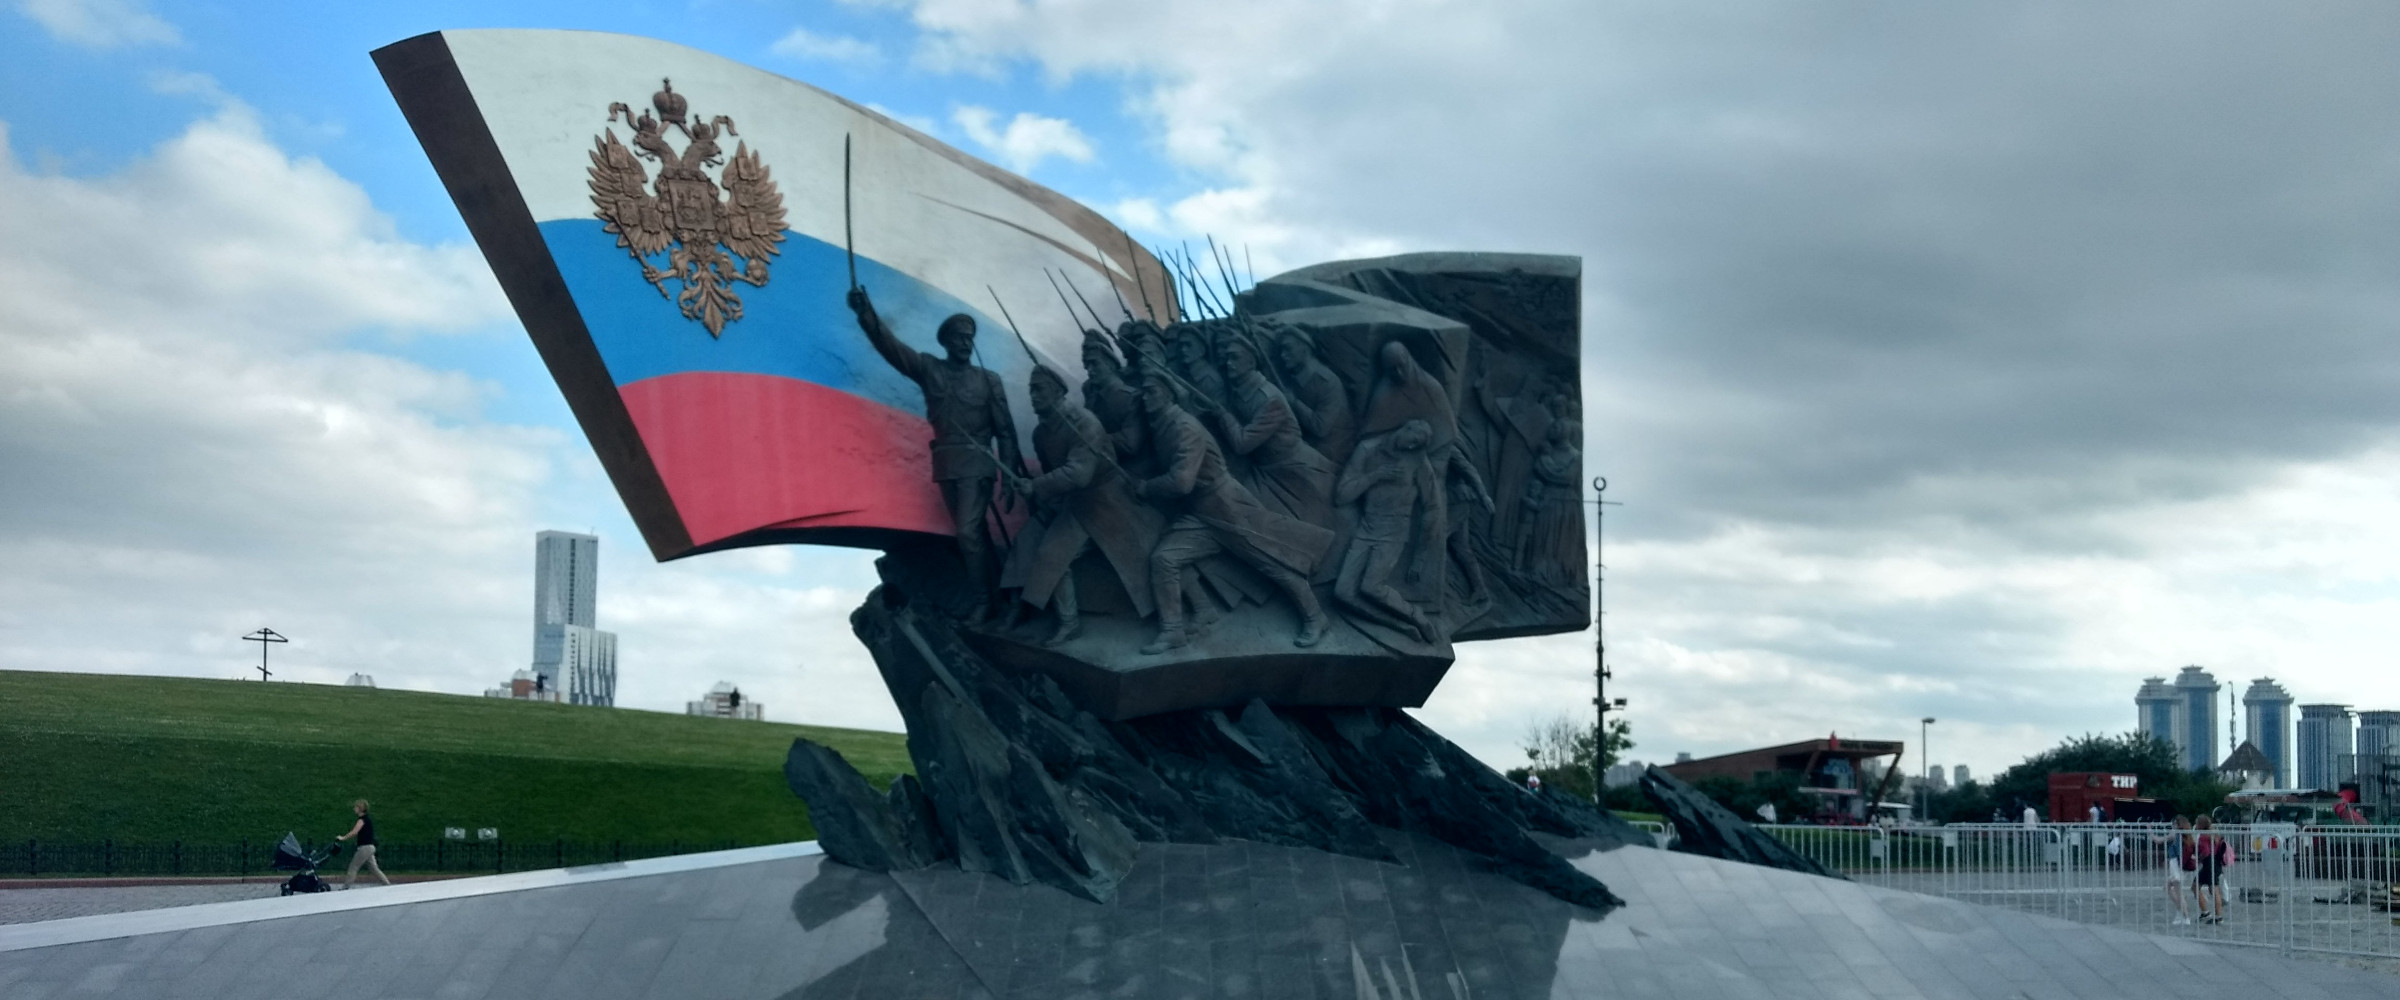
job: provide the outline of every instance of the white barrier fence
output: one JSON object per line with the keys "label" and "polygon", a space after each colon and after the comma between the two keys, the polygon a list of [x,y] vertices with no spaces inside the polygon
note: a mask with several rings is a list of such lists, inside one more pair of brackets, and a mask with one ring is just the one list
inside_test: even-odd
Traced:
{"label": "white barrier fence", "polygon": [[2220,826],[2208,832],[2232,844],[2233,862],[2216,875],[2214,887],[2199,886],[2202,872],[2183,873],[2169,858],[2175,830],[2163,825],[2105,824],[1965,824],[1936,827],[1875,828],[1774,825],[1762,827],[1784,843],[1857,881],[2086,922],[2183,935],[2225,944],[2400,958],[2400,827],[2300,827],[2282,824]]}

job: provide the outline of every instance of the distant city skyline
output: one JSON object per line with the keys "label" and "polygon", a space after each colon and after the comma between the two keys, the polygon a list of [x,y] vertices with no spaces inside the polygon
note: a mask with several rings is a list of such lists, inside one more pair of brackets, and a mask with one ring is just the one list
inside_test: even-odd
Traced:
{"label": "distant city skyline", "polygon": [[2216,693],[2228,688],[2200,665],[2184,666],[2172,681],[2162,676],[2147,677],[2135,694],[2136,731],[2166,740],[2175,746],[2179,763],[2192,770],[2217,770],[2243,742],[2254,746],[2271,766],[2272,787],[2332,789],[2351,778],[2356,759],[2400,752],[2400,710],[2353,711],[2348,703],[2318,702],[2295,707],[2296,697],[2272,676],[2255,678],[2241,696],[2244,726],[2225,730],[2221,746],[2218,739]]}

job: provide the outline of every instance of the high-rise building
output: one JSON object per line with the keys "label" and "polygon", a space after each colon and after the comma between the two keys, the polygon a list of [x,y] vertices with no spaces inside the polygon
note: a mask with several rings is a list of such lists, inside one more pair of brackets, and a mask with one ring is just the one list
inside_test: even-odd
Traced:
{"label": "high-rise building", "polygon": [[535,661],[555,660],[556,633],[544,633],[547,627],[569,625],[596,627],[597,537],[589,535],[557,531],[540,531],[536,537],[535,598]]}
{"label": "high-rise building", "polygon": [[2378,710],[2358,712],[2355,743],[2357,757],[2369,758],[2400,754],[2400,711]]}
{"label": "high-rise building", "polygon": [[2137,718],[2137,732],[2180,747],[2182,703],[2164,677],[2151,677],[2145,679],[2136,696]]}
{"label": "high-rise building", "polygon": [[2184,667],[2172,683],[2157,677],[2147,679],[2137,694],[2137,731],[2171,743],[2177,748],[2177,760],[2190,771],[2212,768],[2217,722],[2216,694],[2223,688],[2201,666]]}
{"label": "high-rise building", "polygon": [[1953,767],[1954,787],[1962,788],[1970,782],[1970,773],[1968,765],[1960,764]]}
{"label": "high-rise building", "polygon": [[2218,728],[2217,695],[2223,688],[2213,677],[2199,666],[2185,666],[2173,682],[2186,708],[2185,727],[2179,742],[2186,768],[2195,771],[2210,770],[2216,764],[2215,751]]}
{"label": "high-rise building", "polygon": [[2301,705],[2295,742],[2297,775],[2296,788],[2332,790],[2347,776],[2340,773],[2340,758],[2352,754],[2352,714],[2347,705],[2333,704]]}
{"label": "high-rise building", "polygon": [[2258,678],[2250,685],[2243,697],[2246,714],[2245,726],[2249,741],[2273,767],[2272,788],[2290,788],[2294,758],[2291,737],[2293,696],[2271,678]]}
{"label": "high-rise building", "polygon": [[544,690],[556,691],[569,704],[613,706],[616,673],[616,636],[596,629],[597,537],[590,535],[556,531],[540,531],[536,539],[534,650],[532,669]]}

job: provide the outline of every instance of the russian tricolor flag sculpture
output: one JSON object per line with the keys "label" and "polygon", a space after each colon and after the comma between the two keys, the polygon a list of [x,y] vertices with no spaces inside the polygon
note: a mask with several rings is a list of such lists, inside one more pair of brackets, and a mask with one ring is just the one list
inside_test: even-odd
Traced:
{"label": "russian tricolor flag sculpture", "polygon": [[[853,275],[900,337],[930,351],[937,324],[956,312],[976,317],[982,365],[998,373],[1021,409],[1030,351],[1073,380],[1080,328],[1060,306],[1051,275],[1075,287],[1112,323],[1120,306],[1172,316],[1173,292],[1159,264],[1098,213],[870,110],[808,85],[672,43],[623,35],[551,30],[477,30],[424,34],[374,52],[381,71],[657,559],[777,541],[881,547],[908,533],[949,535],[949,523],[931,480],[921,394],[874,353],[843,301]],[[1031,348],[1019,347],[1004,307]]]}

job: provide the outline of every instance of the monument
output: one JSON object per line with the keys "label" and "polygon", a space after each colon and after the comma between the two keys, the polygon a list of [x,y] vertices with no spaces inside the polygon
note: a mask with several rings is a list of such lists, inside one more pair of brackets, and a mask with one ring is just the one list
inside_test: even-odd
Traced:
{"label": "monument", "polygon": [[875,871],[943,864],[1109,901],[1145,843],[1257,842],[1393,861],[1387,830],[1430,836],[1572,904],[1605,913],[1619,898],[1536,839],[1544,835],[1616,845],[1649,839],[1590,804],[1521,790],[1401,711],[1425,703],[1463,643],[1580,630],[1590,623],[1580,497],[1580,261],[1566,256],[1431,252],[1321,264],[1257,279],[1216,246],[1151,253],[1096,213],[867,108],[798,82],[664,42],[587,32],[472,31],[422,35],[375,52],[381,70],[653,552],[662,561],[754,544],[824,544],[878,548],[882,583],[852,617],[905,719],[916,771],[880,793],[830,749],[797,743],[785,768],[833,859]]}
{"label": "monument", "polygon": [[[2161,936],[1840,880],[1662,770],[1641,783],[1682,839],[1677,853],[1587,804],[1514,786],[1407,715],[1439,682],[1458,643],[1572,630],[1584,624],[1576,260],[1512,254],[1414,254],[1249,277],[1225,253],[1145,252],[1095,213],[836,96],[660,41],[581,32],[473,31],[429,34],[380,49],[375,58],[657,559],[787,542],[878,548],[882,582],[851,619],[905,718],[915,771],[880,791],[829,749],[798,741],[783,763],[820,840],[325,894],[0,925],[0,990],[11,996],[381,996],[968,997],[1337,997],[1364,1000],[1738,996],[2258,996],[2389,997],[2388,976]],[[393,947],[308,949],[315,941],[382,941]],[[300,948],[308,962],[258,961]]]}

